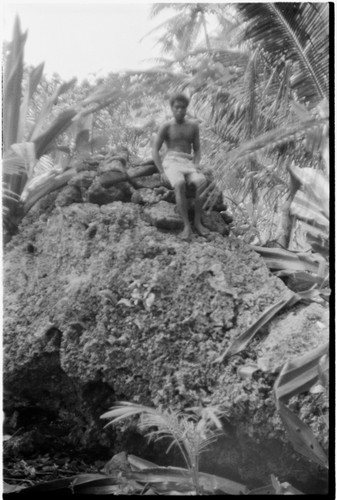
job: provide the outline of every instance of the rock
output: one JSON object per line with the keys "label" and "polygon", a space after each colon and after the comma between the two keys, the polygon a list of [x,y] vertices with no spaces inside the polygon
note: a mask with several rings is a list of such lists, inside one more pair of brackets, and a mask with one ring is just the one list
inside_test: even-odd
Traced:
{"label": "rock", "polygon": [[233,221],[234,220],[232,215],[226,211],[223,210],[223,208],[220,212],[220,214],[227,225],[231,224]]}
{"label": "rock", "polygon": [[72,178],[68,183],[69,186],[75,186],[81,188],[87,188],[91,185],[93,181],[96,176],[96,172],[87,170],[85,170],[80,172],[74,176]]}
{"label": "rock", "polygon": [[[177,217],[174,205],[162,201],[153,206],[116,202],[101,206],[85,203],[55,208],[46,218],[42,216],[22,225],[5,249],[3,267],[3,408],[10,422],[16,411],[23,433],[41,427],[36,411],[49,412],[47,434],[55,434],[60,447],[62,442],[79,453],[83,450],[109,457],[123,450],[146,458],[147,441],[126,426],[122,432],[111,427],[104,429],[105,422],[99,417],[119,399],[149,405],[182,409],[193,406],[221,405],[226,411],[227,435],[217,448],[205,456],[205,466],[214,473],[234,472],[247,486],[257,480],[267,485],[272,473],[279,477],[290,477],[294,470],[304,484],[314,476],[323,476],[320,468],[294,452],[280,420],[273,398],[273,378],[259,370],[260,378],[241,379],[238,368],[256,359],[256,346],[250,345],[241,353],[219,364],[215,361],[243,331],[247,330],[262,311],[279,301],[288,292],[282,281],[270,273],[262,258],[247,245],[231,235],[225,238],[214,232],[210,242],[196,235],[188,244],[171,230],[161,231],[148,223]],[[27,406],[36,418],[31,426],[24,417]],[[35,251],[27,253],[27,242],[33,242]],[[320,439],[318,422],[314,436]],[[157,453],[161,461],[166,453]],[[38,454],[40,444],[33,451]]]}
{"label": "rock", "polygon": [[183,222],[179,214],[177,213],[175,205],[172,204],[165,201],[160,201],[160,202],[150,207],[146,207],[144,210],[144,214],[148,217],[150,224],[158,228],[170,230],[181,229],[183,228]]}
{"label": "rock", "polygon": [[109,189],[110,187],[114,187],[118,184],[127,180],[126,173],[122,170],[107,170],[99,175],[97,178],[97,184],[98,182],[101,186],[101,187],[105,189]]}
{"label": "rock", "polygon": [[132,191],[128,183],[121,182],[116,185],[106,189],[98,182],[93,182],[89,188],[86,193],[86,197],[87,201],[91,203],[95,203],[99,205],[103,205],[117,201],[121,201],[125,202],[130,201]]}
{"label": "rock", "polygon": [[112,159],[101,163],[98,168],[98,174],[100,175],[105,173],[114,171],[119,172],[125,173],[125,164],[121,161],[116,159]]}
{"label": "rock", "polygon": [[79,187],[75,185],[68,185],[58,193],[55,203],[56,206],[67,206],[72,204],[73,203],[78,203],[82,202],[82,196],[81,191]]}
{"label": "rock", "polygon": [[155,190],[147,188],[142,188],[133,192],[131,199],[131,202],[140,204],[141,205],[152,205],[159,202],[161,199],[161,195],[156,193]]}
{"label": "rock", "polygon": [[77,172],[88,171],[92,171],[96,173],[99,165],[99,161],[97,160],[82,160],[84,161],[76,162],[74,166],[74,164],[72,164],[76,169]]}
{"label": "rock", "polygon": [[222,195],[220,194],[216,202],[213,206],[212,208],[214,211],[221,212],[226,212],[227,208],[228,208],[227,204],[223,202]]}
{"label": "rock", "polygon": [[295,311],[283,313],[282,315],[272,320],[269,326],[269,334],[263,343],[260,347],[260,355],[257,362],[260,369],[272,372],[278,372],[285,363],[287,361],[300,356],[322,345],[329,341],[329,309],[317,303],[313,303],[307,306],[298,305]]}
{"label": "rock", "polygon": [[206,228],[213,232],[216,232],[224,236],[225,236],[229,235],[230,231],[228,226],[224,221],[220,214],[216,211],[212,211],[212,212],[208,214],[207,212],[202,214],[202,222]]}
{"label": "rock", "polygon": [[160,173],[156,173],[149,176],[139,177],[136,178],[137,183],[140,187],[153,189],[159,187],[163,185],[161,179]]}
{"label": "rock", "polygon": [[169,203],[174,203],[175,205],[175,194],[173,190],[166,189],[166,192],[162,195],[162,199],[163,201],[167,201]]}

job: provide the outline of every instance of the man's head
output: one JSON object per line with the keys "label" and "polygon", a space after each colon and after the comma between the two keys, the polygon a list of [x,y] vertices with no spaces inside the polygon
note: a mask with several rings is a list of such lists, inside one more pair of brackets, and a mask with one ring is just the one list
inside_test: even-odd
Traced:
{"label": "man's head", "polygon": [[172,111],[174,117],[178,123],[182,123],[186,114],[186,111],[189,103],[189,99],[184,94],[178,93],[180,94],[174,94],[170,99],[170,103]]}

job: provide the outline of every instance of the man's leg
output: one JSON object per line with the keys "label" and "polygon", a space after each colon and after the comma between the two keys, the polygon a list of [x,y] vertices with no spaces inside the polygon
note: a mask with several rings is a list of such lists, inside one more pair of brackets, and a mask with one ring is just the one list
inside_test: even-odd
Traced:
{"label": "man's leg", "polygon": [[191,237],[192,231],[188,216],[188,207],[186,195],[186,184],[184,178],[174,183],[174,188],[176,200],[177,207],[181,216],[183,220],[184,228],[181,234],[182,238],[188,241]]}
{"label": "man's leg", "polygon": [[207,228],[202,225],[201,220],[202,208],[203,202],[202,197],[202,193],[206,187],[207,183],[206,178],[201,174],[197,173],[190,176],[190,183],[195,186],[195,196],[194,221],[194,225],[198,233],[202,236],[206,236],[210,232]]}

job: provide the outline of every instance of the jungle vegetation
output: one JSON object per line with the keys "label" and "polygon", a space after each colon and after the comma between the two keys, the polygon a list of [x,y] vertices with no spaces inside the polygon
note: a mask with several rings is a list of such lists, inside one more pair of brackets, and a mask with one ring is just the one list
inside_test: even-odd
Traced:
{"label": "jungle vegetation", "polygon": [[[173,16],[157,29],[158,41],[162,48],[162,56],[149,71],[107,75],[94,83],[61,82],[56,74],[51,78],[43,75],[43,64],[31,69],[24,64],[24,50],[27,34],[21,32],[20,19],[16,18],[12,41],[4,46],[3,107],[3,220],[4,241],[9,241],[18,229],[23,218],[44,196],[66,185],[73,175],[75,162],[109,147],[126,146],[134,163],[146,161],[152,136],[158,124],[155,120],[165,118],[167,97],[174,91],[185,91],[191,99],[189,114],[201,124],[204,164],[211,170],[214,180],[205,194],[211,207],[217,189],[221,191],[234,216],[233,233],[244,240],[263,256],[269,268],[283,278],[292,277],[293,297],[267,311],[219,358],[219,362],[243,349],[261,327],[282,309],[300,300],[329,300],[329,3],[179,4],[153,4],[151,13],[154,17],[167,8]],[[284,367],[275,385],[275,400],[296,449],[311,459],[326,464],[326,456],[308,430],[285,406],[288,398],[319,381],[327,391],[328,351],[326,346],[318,352],[308,353],[307,357]],[[199,493],[200,485],[197,463],[198,453],[191,458],[189,443],[181,448],[195,489]],[[154,415],[152,410],[124,404],[104,416],[124,418],[137,414]],[[199,426],[207,443],[214,435],[202,426],[210,423],[209,415],[199,420],[175,417],[177,426]],[[163,429],[157,422],[147,420],[148,427]],[[293,436],[290,430],[297,425],[300,429],[299,435]],[[274,478],[274,491],[283,491]],[[313,376],[311,370],[313,361],[317,368]],[[152,109],[151,117],[147,117],[146,109]]]}

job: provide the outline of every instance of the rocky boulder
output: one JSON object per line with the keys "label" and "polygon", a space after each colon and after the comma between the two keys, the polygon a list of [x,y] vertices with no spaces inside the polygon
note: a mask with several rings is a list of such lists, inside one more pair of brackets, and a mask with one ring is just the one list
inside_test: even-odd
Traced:
{"label": "rocky boulder", "polygon": [[[191,406],[221,404],[227,409],[228,430],[225,439],[203,464],[204,470],[223,475],[229,470],[249,486],[267,484],[271,473],[291,483],[295,473],[304,483],[310,476],[321,473],[317,466],[294,452],[275,408],[272,391],[275,376],[260,370],[249,380],[240,378],[238,369],[247,363],[257,361],[256,340],[243,352],[220,364],[215,361],[235,338],[252,324],[265,309],[289,293],[282,281],[270,274],[261,257],[237,238],[213,232],[208,240],[195,234],[189,244],[179,239],[178,225],[162,230],[155,213],[165,202],[149,205],[116,201],[107,205],[84,203],[55,208],[51,214],[28,218],[4,251],[4,408],[8,422],[28,422],[27,416],[43,413],[48,422],[48,432],[70,447],[111,453],[124,449],[139,455],[146,445],[130,439],[130,433],[104,429],[100,416],[116,400],[129,400],[155,406],[162,405],[183,408]],[[54,431],[61,422],[65,426],[62,438]]]}

